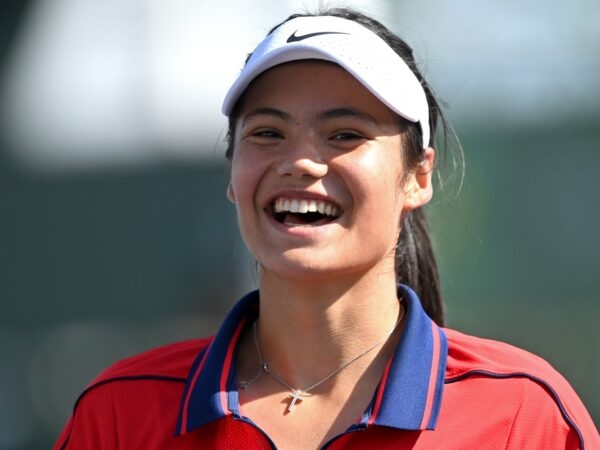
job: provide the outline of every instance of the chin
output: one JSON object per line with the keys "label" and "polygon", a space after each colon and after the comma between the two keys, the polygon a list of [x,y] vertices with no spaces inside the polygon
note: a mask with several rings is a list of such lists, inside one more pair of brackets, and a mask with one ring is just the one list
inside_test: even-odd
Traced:
{"label": "chin", "polygon": [[326,257],[316,258],[312,255],[310,259],[294,258],[280,258],[276,261],[272,260],[264,264],[260,264],[263,275],[267,277],[276,277],[286,279],[290,281],[306,282],[333,281],[336,279],[361,278],[373,268],[374,264],[352,264],[347,260],[343,260],[338,256],[336,261]]}
{"label": "chin", "polygon": [[340,272],[340,268],[333,267],[329,264],[324,264],[324,261],[316,261],[314,257],[307,260],[299,258],[277,258],[277,260],[271,260],[260,263],[261,271],[268,276],[274,276],[291,280],[304,281],[325,278],[330,278]]}

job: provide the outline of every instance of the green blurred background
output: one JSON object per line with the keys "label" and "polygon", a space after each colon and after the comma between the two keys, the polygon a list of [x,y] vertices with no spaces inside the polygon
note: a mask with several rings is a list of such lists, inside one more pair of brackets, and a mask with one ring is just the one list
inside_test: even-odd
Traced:
{"label": "green blurred background", "polygon": [[[2,120],[0,140],[0,373],[0,450],[48,449],[67,418],[78,394],[98,371],[115,360],[157,345],[213,332],[226,311],[241,293],[253,286],[252,263],[238,237],[233,207],[225,200],[227,170],[222,158],[223,119],[218,114],[221,95],[250,49],[273,23],[304,6],[316,6],[318,2],[225,2],[221,7],[190,2],[69,0],[5,1],[0,24],[0,69]],[[580,0],[551,12],[544,2],[445,2],[438,1],[416,3],[383,1],[351,2],[395,28],[412,43],[431,82],[451,107],[449,114],[465,147],[466,171],[460,194],[454,181],[446,194],[439,192],[429,211],[439,256],[450,326],[485,337],[501,339],[533,351],[549,360],[574,386],[598,424],[600,420],[600,363],[598,237],[600,178],[600,35],[597,25],[600,9],[596,2]]]}

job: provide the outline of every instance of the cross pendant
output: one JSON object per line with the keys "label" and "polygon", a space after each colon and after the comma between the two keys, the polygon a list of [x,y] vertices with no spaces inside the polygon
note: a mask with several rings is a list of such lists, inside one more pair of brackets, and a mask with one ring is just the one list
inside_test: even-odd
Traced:
{"label": "cross pendant", "polygon": [[303,395],[303,391],[299,390],[295,390],[290,394],[288,395],[291,399],[286,411],[287,413],[291,413],[292,409],[293,409],[297,402],[301,402],[302,400]]}

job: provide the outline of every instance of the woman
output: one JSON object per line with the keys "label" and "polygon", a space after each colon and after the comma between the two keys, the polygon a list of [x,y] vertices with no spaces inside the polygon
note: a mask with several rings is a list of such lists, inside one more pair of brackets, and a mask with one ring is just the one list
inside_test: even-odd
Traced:
{"label": "woman", "polygon": [[232,178],[226,195],[236,206],[242,237],[259,265],[260,290],[246,295],[231,311],[215,337],[172,345],[117,363],[98,377],[80,398],[55,448],[97,449],[280,448],[284,449],[345,448],[544,448],[600,448],[598,433],[583,405],[566,381],[542,360],[517,348],[445,329],[436,268],[421,208],[431,199],[436,127],[443,119],[429,87],[416,68],[410,48],[380,24],[358,13],[338,8],[318,16],[293,16],[274,29],[257,48],[226,96],[223,109],[230,122],[228,156]]}

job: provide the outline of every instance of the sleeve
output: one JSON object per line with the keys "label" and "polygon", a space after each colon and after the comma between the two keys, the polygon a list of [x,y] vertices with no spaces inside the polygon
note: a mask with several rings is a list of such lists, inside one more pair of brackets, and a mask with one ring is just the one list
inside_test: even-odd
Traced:
{"label": "sleeve", "polygon": [[111,382],[99,385],[93,386],[84,392],[77,401],[72,414],[55,444],[52,450],[70,450],[75,449],[98,450],[118,450],[118,439],[117,426]]}
{"label": "sleeve", "polygon": [[528,382],[512,425],[507,444],[507,449],[579,450],[595,450],[600,449],[600,436],[590,416],[580,399],[570,387],[563,386],[557,391],[551,385],[532,381]]}

